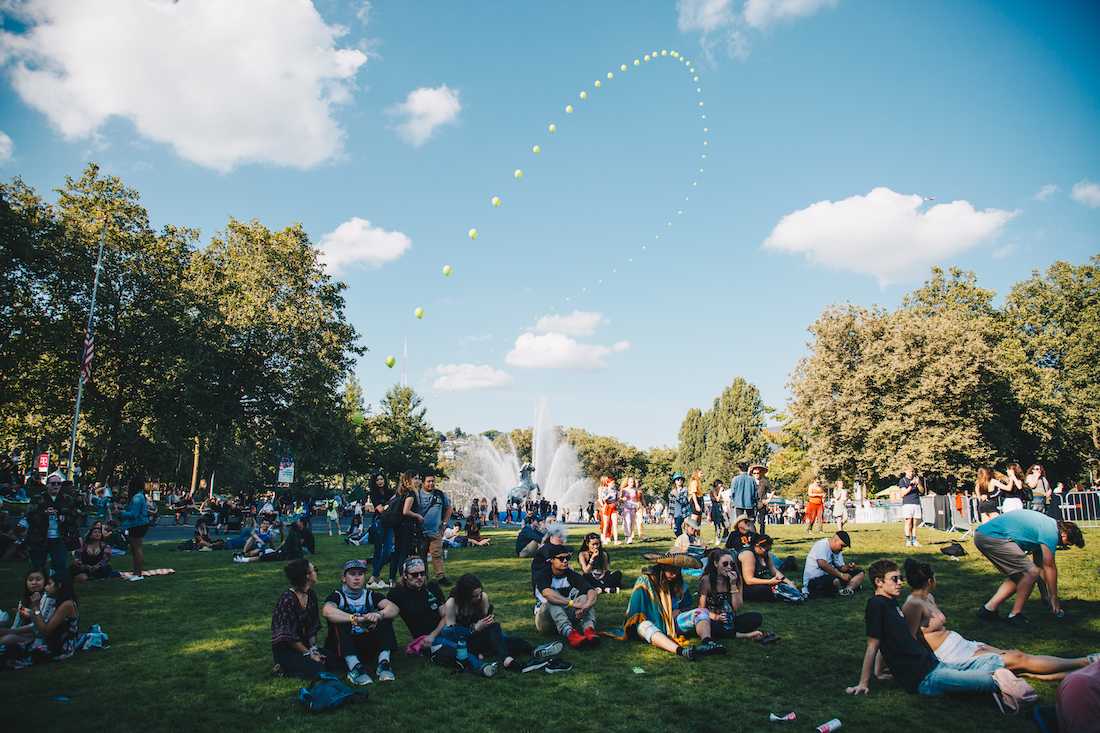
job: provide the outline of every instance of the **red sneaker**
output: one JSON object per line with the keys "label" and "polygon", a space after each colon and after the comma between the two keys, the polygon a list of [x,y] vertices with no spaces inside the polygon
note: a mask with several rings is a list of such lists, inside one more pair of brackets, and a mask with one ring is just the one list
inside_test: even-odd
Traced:
{"label": "red sneaker", "polygon": [[586,645],[593,648],[599,646],[601,640],[592,627],[585,629],[583,636]]}
{"label": "red sneaker", "polygon": [[585,637],[574,629],[571,629],[566,639],[566,640],[570,647],[574,649],[580,649],[585,643]]}

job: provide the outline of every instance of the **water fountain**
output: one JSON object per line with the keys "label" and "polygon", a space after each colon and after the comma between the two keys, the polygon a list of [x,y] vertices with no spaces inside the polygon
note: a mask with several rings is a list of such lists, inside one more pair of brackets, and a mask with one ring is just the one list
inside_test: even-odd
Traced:
{"label": "water fountain", "polygon": [[475,496],[496,497],[502,511],[511,496],[522,500],[540,495],[564,508],[585,505],[594,495],[594,483],[584,476],[575,450],[560,434],[550,417],[545,400],[540,400],[537,406],[532,441],[533,473],[528,464],[522,464],[515,446],[507,439],[503,449],[483,436],[475,436],[457,459],[457,464],[443,487],[461,507]]}

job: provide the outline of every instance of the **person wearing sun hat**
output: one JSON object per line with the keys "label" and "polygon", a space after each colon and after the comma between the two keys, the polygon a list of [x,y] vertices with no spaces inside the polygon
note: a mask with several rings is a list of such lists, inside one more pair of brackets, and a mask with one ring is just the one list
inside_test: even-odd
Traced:
{"label": "person wearing sun hat", "polygon": [[729,535],[725,544],[725,547],[734,551],[735,557],[741,550],[752,547],[754,539],[757,535],[753,532],[751,518],[746,514],[742,513],[734,517]]}
{"label": "person wearing sun hat", "polygon": [[672,485],[670,489],[668,501],[674,525],[674,533],[677,537],[682,534],[682,524],[684,519],[690,512],[690,501],[683,473],[677,471],[672,474],[671,479]]}
{"label": "person wearing sun hat", "polygon": [[[645,569],[635,582],[628,604],[624,626],[624,638],[637,638],[662,650],[677,654],[690,661],[714,654],[725,654],[725,647],[712,640],[708,609],[695,607],[688,585],[682,577],[684,568],[700,570],[702,563],[687,553],[668,553],[646,553],[643,558],[654,563]],[[700,643],[693,646],[688,643],[687,635],[693,632],[699,637]]]}
{"label": "person wearing sun hat", "polygon": [[[701,524],[695,516],[688,516],[683,522],[684,533],[675,539],[670,551],[676,553],[686,553],[700,562],[700,567],[705,556],[707,548],[701,534]],[[689,571],[689,575],[694,574]]]}

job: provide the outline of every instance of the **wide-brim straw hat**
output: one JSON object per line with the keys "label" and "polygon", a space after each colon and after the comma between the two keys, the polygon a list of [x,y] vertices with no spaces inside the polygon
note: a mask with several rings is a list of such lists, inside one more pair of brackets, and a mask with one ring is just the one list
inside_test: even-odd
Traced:
{"label": "wide-brim straw hat", "polygon": [[675,553],[667,552],[665,553],[645,553],[642,557],[646,560],[660,566],[680,568],[700,569],[704,566],[699,559],[686,553]]}

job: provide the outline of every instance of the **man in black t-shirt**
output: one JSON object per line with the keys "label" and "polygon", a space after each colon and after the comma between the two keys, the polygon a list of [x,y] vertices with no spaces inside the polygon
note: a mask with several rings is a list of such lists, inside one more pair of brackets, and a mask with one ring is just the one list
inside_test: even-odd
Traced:
{"label": "man in black t-shirt", "polygon": [[380,681],[391,681],[395,679],[390,662],[390,654],[396,643],[391,619],[398,615],[398,607],[373,591],[365,588],[367,564],[364,560],[350,560],[344,564],[342,585],[327,597],[322,608],[322,616],[329,622],[325,648],[329,664],[336,665],[342,661],[347,669],[347,678],[353,685],[367,685],[373,682],[362,660],[377,660],[376,675]]}
{"label": "man in black t-shirt", "polygon": [[567,545],[547,545],[551,550],[545,565],[533,574],[534,593],[536,598],[535,615],[536,628],[543,633],[557,632],[575,649],[598,646],[599,642],[594,630],[596,619],[594,608],[599,591],[595,588],[581,575],[570,568],[569,563],[572,557],[572,551]]}
{"label": "man in black t-shirt", "polygon": [[447,597],[436,582],[427,582],[425,561],[418,556],[411,556],[403,563],[401,580],[389,593],[388,600],[398,607],[400,616],[407,626],[412,640],[406,648],[406,654],[417,655],[429,649],[445,623],[442,610]]}
{"label": "man in black t-shirt", "polygon": [[[893,676],[906,691],[928,696],[940,696],[944,694],[991,692],[1001,707],[1016,710],[1024,702],[1034,699],[1034,690],[1008,670],[999,654],[981,654],[961,664],[940,663],[923,639],[914,637],[897,602],[901,592],[901,576],[897,564],[889,560],[877,560],[867,569],[876,593],[867,602],[865,614],[867,645],[858,684],[845,689],[850,694],[868,694],[871,674],[876,665],[876,657],[881,653]],[[888,679],[883,675],[876,675],[881,679]]]}

